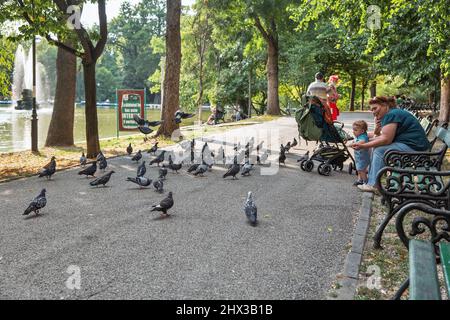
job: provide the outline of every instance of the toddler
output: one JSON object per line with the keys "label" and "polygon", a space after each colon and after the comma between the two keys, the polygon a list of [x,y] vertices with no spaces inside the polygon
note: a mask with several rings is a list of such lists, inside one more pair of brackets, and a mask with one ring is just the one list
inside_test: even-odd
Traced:
{"label": "toddler", "polygon": [[[358,180],[352,185],[356,186],[366,184],[368,179],[367,174],[367,170],[369,166],[370,162],[370,155],[369,150],[365,149],[363,150],[355,150],[354,153],[355,155],[356,169],[358,173]],[[369,138],[367,133],[368,127],[367,123],[363,120],[359,120],[354,122],[352,126],[355,138],[354,142],[365,141],[363,142],[368,142]]]}

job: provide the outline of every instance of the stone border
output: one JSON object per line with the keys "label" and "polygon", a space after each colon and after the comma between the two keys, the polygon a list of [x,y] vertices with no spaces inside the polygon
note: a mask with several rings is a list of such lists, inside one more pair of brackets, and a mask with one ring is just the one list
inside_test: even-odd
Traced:
{"label": "stone border", "polygon": [[359,270],[362,260],[365,243],[368,230],[370,223],[370,218],[372,210],[373,193],[363,192],[362,195],[362,203],[357,223],[353,234],[350,252],[347,255],[344,266],[344,271],[342,277],[338,279],[339,289],[336,289],[337,296],[327,298],[330,300],[353,300],[356,292]]}

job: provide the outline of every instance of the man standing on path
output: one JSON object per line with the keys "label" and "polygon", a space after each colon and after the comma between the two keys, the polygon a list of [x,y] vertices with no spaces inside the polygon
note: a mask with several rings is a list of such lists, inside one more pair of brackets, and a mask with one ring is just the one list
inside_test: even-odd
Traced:
{"label": "man standing on path", "polygon": [[307,95],[311,97],[311,96],[315,96],[319,98],[323,105],[326,106],[328,97],[327,95],[329,91],[330,90],[328,86],[324,81],[324,76],[321,72],[317,72],[315,76],[315,81],[310,84],[307,90]]}

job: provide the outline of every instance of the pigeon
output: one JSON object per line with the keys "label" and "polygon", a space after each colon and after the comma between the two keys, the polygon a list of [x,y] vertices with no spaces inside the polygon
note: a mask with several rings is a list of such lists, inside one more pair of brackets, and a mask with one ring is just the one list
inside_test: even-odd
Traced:
{"label": "pigeon", "polygon": [[235,156],[235,160],[233,165],[229,169],[223,176],[223,178],[225,178],[231,176],[234,178],[232,179],[239,179],[235,177],[240,171],[240,165],[236,163],[236,158]]}
{"label": "pigeon", "polygon": [[196,176],[200,175],[201,176],[203,177],[205,172],[207,172],[209,167],[206,163],[201,163],[203,164],[199,165],[193,174]]}
{"label": "pigeon", "polygon": [[138,185],[142,188],[142,187],[146,187],[150,185],[152,182],[152,180],[147,178],[143,176],[139,176],[135,178],[128,177],[126,181],[129,181],[134,183]]}
{"label": "pigeon", "polygon": [[130,157],[133,151],[133,147],[132,149],[131,142],[128,147],[127,146],[126,150],[127,153]]}
{"label": "pigeon", "polygon": [[309,150],[297,160],[297,162],[301,162],[309,160]]}
{"label": "pigeon", "polygon": [[267,149],[261,156],[257,155],[257,164],[261,165],[263,162],[264,164],[267,159],[268,159],[268,155],[269,155],[267,151]]}
{"label": "pigeon", "polygon": [[264,142],[263,140],[260,144],[258,144],[256,148],[257,152],[258,152],[262,149]]}
{"label": "pigeon", "polygon": [[291,142],[288,142],[284,148],[285,152],[288,152],[288,154],[291,147]]}
{"label": "pigeon", "polygon": [[251,171],[252,169],[253,171],[253,164],[251,164],[247,161],[243,166],[242,168],[241,175],[244,176],[249,176]]}
{"label": "pigeon", "polygon": [[163,164],[163,168],[167,168],[167,167],[173,171],[171,172],[175,171],[177,174],[179,169],[180,170],[182,167],[182,163],[176,164],[173,163],[171,155],[169,155],[169,164],[168,166],[164,165]]}
{"label": "pigeon", "polygon": [[298,145],[298,142],[294,136],[293,143],[291,144],[291,148],[292,148]]}
{"label": "pigeon", "polygon": [[138,126],[138,130],[143,134],[145,135],[145,141],[147,141],[147,137],[146,136],[154,131],[155,130],[153,130],[147,125],[143,125],[145,126]]}
{"label": "pigeon", "polygon": [[137,177],[143,177],[145,175],[146,171],[145,161],[142,161],[144,162],[140,165],[139,166],[137,170]]}
{"label": "pigeon", "polygon": [[88,167],[78,173],[80,175],[86,175],[86,177],[91,176],[95,177],[95,172],[96,174],[97,168],[96,161],[94,161],[91,166]]}
{"label": "pigeon", "polygon": [[105,186],[108,181],[109,181],[112,174],[116,172],[114,171],[110,171],[104,175],[90,182],[90,185],[93,186],[97,186],[101,185]]}
{"label": "pigeon", "polygon": [[156,191],[160,192],[161,194],[163,191],[163,187],[164,185],[162,180],[160,178],[159,180],[155,180],[153,183],[154,188],[155,186]]}
{"label": "pigeon", "polygon": [[164,161],[166,151],[164,149],[155,159],[151,160],[149,164],[150,166],[155,163],[159,166],[160,163]]}
{"label": "pigeon", "polygon": [[167,176],[168,170],[166,168],[162,168],[160,169],[159,170],[159,179],[161,180],[165,180],[166,174]]}
{"label": "pigeon", "polygon": [[52,175],[55,173],[56,169],[56,163],[54,155],[51,159],[51,160],[40,172],[38,176],[39,177],[46,177],[48,181],[49,180],[50,180]]}
{"label": "pigeon", "polygon": [[180,110],[179,110],[175,113],[175,117],[174,121],[178,124],[182,122],[182,119],[192,118],[195,114],[191,114],[183,112]]}
{"label": "pigeon", "polygon": [[142,157],[142,154],[140,149],[133,157],[131,160],[134,161],[139,162]]}
{"label": "pigeon", "polygon": [[245,201],[244,211],[250,223],[254,226],[256,225],[257,221],[257,209],[256,205],[253,200],[252,194],[251,190],[248,194],[246,202]]}
{"label": "pigeon", "polygon": [[187,171],[188,173],[192,173],[195,172],[200,165],[201,164],[194,164],[190,166]]}
{"label": "pigeon", "polygon": [[158,142],[156,142],[148,151],[148,153],[156,154],[156,152],[158,148]]}
{"label": "pigeon", "polygon": [[149,127],[155,127],[163,123],[163,121],[149,121],[139,117],[139,115],[135,114],[134,113],[133,118],[138,125],[139,126],[148,128]]}
{"label": "pigeon", "polygon": [[99,161],[99,169],[103,171],[103,172],[105,171],[108,164],[107,165],[107,161],[105,157],[102,157]]}
{"label": "pigeon", "polygon": [[96,159],[98,162],[102,160],[103,159],[105,159],[105,157],[102,152],[103,151],[100,151],[96,158]]}
{"label": "pigeon", "polygon": [[82,154],[80,158],[80,166],[85,167],[86,163],[87,163],[87,159],[83,151]]}
{"label": "pigeon", "polygon": [[46,188],[42,189],[39,195],[29,204],[28,208],[24,211],[23,215],[27,215],[33,212],[37,215],[38,215],[40,210],[46,206],[47,200],[45,195],[46,193]]}
{"label": "pigeon", "polygon": [[159,205],[155,205],[151,206],[154,208],[150,211],[152,212],[155,211],[159,211],[166,215],[168,215],[167,212],[169,209],[173,207],[174,203],[172,192],[169,192],[168,196],[164,199],[161,201]]}
{"label": "pigeon", "polygon": [[285,149],[283,145],[281,143],[280,151],[279,160],[279,164],[282,163],[285,165],[286,156],[285,153]]}

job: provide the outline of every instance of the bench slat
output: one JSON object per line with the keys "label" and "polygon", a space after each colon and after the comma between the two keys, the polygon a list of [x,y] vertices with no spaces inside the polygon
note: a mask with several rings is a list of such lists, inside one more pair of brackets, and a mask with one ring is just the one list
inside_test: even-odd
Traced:
{"label": "bench slat", "polygon": [[433,245],[429,242],[414,239],[409,241],[410,282],[410,300],[441,300],[439,285],[437,274],[436,259]]}
{"label": "bench slat", "polygon": [[440,248],[440,252],[441,262],[444,274],[445,281],[447,289],[447,293],[449,300],[450,298],[450,243],[444,242],[439,243]]}

